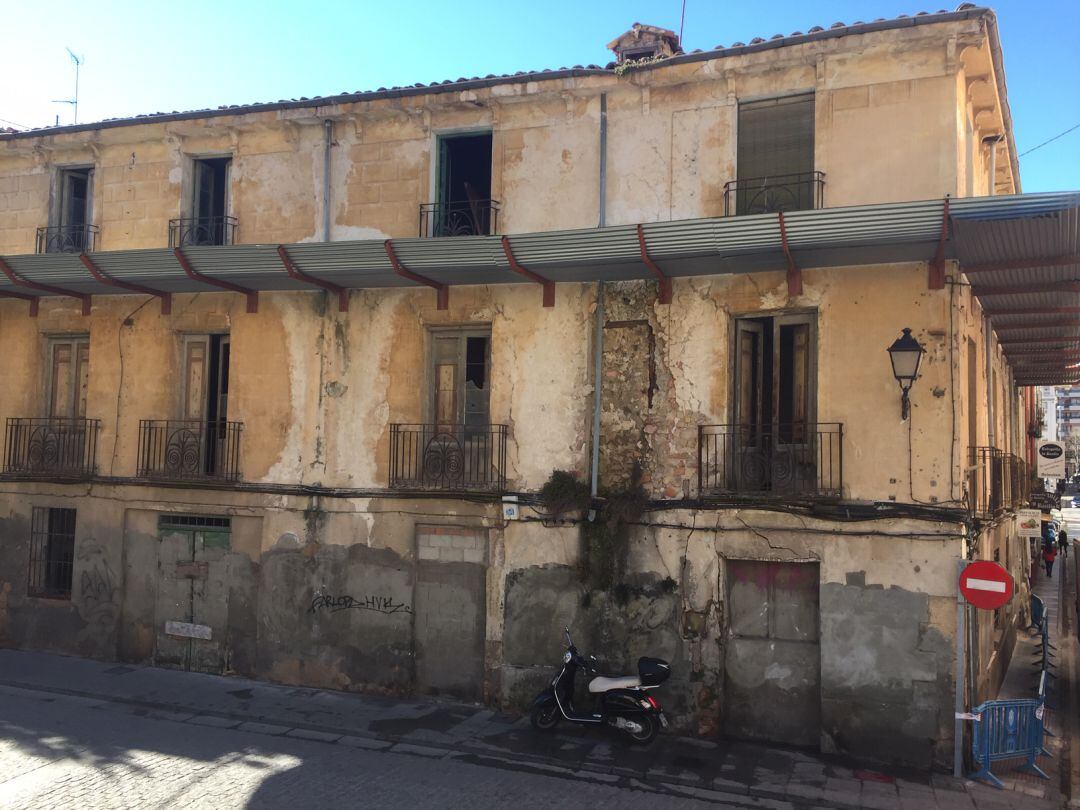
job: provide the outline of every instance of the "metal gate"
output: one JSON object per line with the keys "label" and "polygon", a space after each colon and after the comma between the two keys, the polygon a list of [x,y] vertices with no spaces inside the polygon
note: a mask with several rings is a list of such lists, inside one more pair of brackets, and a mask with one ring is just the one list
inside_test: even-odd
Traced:
{"label": "metal gate", "polygon": [[156,626],[155,665],[209,673],[222,673],[226,668],[225,643],[228,609],[228,587],[225,558],[230,546],[230,522],[228,518],[164,515],[159,520],[159,578],[155,612]]}

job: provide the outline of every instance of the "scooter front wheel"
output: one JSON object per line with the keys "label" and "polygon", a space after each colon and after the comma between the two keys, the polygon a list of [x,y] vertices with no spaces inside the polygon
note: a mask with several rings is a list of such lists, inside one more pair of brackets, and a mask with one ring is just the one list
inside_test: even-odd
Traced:
{"label": "scooter front wheel", "polygon": [[558,705],[553,701],[534,706],[530,715],[530,722],[534,729],[541,731],[549,731],[555,728],[560,719]]}

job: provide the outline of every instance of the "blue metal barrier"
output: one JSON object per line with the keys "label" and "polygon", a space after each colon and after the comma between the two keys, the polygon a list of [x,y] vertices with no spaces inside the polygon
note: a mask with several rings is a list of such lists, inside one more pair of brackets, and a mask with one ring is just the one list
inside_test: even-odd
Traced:
{"label": "blue metal barrier", "polygon": [[984,780],[1000,789],[1004,787],[1002,782],[992,774],[990,767],[992,762],[1023,757],[1028,759],[1023,767],[1044,779],[1050,778],[1037,766],[1037,757],[1046,753],[1043,743],[1044,728],[1042,719],[1043,711],[1039,701],[1034,699],[1024,700],[988,701],[975,708],[973,712],[979,719],[974,724],[972,756],[979,769],[970,777]]}

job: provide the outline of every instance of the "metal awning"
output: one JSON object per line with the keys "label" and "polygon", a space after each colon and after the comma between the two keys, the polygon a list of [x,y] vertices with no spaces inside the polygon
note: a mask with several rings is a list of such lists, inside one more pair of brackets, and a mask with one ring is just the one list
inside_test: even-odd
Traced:
{"label": "metal awning", "polygon": [[789,285],[800,269],[950,259],[959,261],[1002,341],[1019,385],[1080,381],[1080,319],[1080,191],[911,202],[614,226],[603,228],[491,236],[187,247],[179,254],[168,248],[91,253],[92,265],[112,284],[104,284],[75,253],[0,256],[0,296],[18,297],[69,294],[75,297],[127,294],[133,284],[164,294],[214,291],[224,286],[241,291],[302,291],[316,289],[375,289],[425,284],[438,288],[441,303],[447,287],[520,283],[527,277],[543,283],[629,280],[788,270]]}

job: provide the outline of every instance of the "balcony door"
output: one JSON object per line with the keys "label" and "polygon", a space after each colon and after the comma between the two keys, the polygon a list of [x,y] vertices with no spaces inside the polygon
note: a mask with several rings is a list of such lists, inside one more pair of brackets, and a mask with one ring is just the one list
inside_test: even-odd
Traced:
{"label": "balcony door", "polygon": [[492,133],[486,132],[438,137],[436,205],[429,228],[431,236],[486,235],[493,232],[491,195],[492,155]]}
{"label": "balcony door", "polygon": [[805,465],[814,463],[811,445],[814,441],[815,345],[815,316],[808,313],[736,320],[735,335],[735,439],[736,465],[742,489],[776,490],[792,486],[805,487],[804,476],[815,473]]}
{"label": "balcony door", "polygon": [[191,225],[187,228],[183,244],[198,245],[222,245],[227,244],[228,189],[231,164],[231,157],[196,159],[193,165],[194,184],[192,198]]}
{"label": "balcony door", "polygon": [[85,419],[87,396],[89,364],[89,338],[65,338],[52,340],[50,346],[51,371],[49,380],[48,409],[48,417],[59,420]]}
{"label": "balcony door", "polygon": [[223,455],[227,433],[230,350],[230,335],[211,335],[189,336],[184,341],[184,397],[183,401],[184,441],[190,444],[197,444],[200,457],[200,472],[212,475],[218,472],[224,460]]}
{"label": "balcony door", "polygon": [[737,215],[810,209],[816,207],[817,189],[814,174],[814,94],[792,96],[740,103],[738,114],[737,172]]}
{"label": "balcony door", "polygon": [[469,432],[486,431],[490,422],[489,399],[489,367],[490,329],[433,334],[431,379],[433,420],[437,426],[451,430],[462,428]]}

